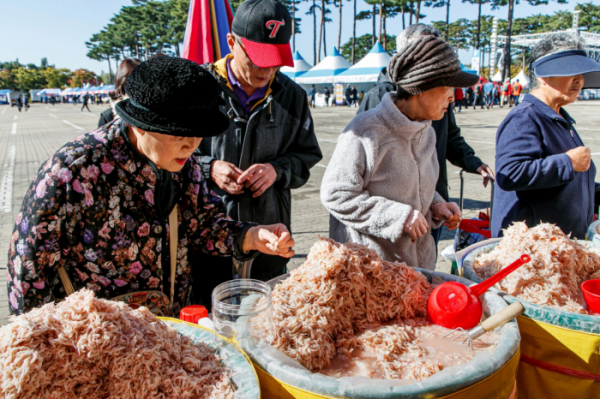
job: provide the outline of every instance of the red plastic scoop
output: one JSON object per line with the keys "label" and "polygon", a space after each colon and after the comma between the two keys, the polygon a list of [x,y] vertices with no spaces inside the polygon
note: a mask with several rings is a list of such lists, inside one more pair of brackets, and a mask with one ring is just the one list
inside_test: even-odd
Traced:
{"label": "red plastic scoop", "polygon": [[493,276],[470,288],[460,283],[450,281],[437,286],[432,292],[429,298],[427,307],[429,320],[436,324],[448,328],[457,328],[470,329],[478,325],[482,316],[482,306],[479,297],[491,287],[521,266],[531,260],[529,255],[524,254],[516,261]]}
{"label": "red plastic scoop", "polygon": [[587,305],[590,312],[596,313],[600,313],[600,279],[591,279],[593,280],[588,280],[581,283],[580,287],[582,291],[584,299]]}

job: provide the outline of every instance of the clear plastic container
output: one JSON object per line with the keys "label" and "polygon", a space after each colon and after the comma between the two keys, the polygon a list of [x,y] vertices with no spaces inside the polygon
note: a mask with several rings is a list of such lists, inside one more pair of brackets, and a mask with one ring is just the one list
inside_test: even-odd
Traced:
{"label": "clear plastic container", "polygon": [[249,346],[262,346],[271,342],[273,330],[272,317],[273,317],[271,287],[265,282],[249,279],[239,279],[222,283],[213,290],[212,297],[212,309],[214,328],[214,332],[226,338],[233,339],[243,348]]}

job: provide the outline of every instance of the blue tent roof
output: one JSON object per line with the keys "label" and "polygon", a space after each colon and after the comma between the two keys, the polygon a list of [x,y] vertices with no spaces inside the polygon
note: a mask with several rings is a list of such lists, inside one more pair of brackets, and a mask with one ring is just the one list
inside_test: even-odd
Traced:
{"label": "blue tent roof", "polygon": [[294,63],[294,67],[282,67],[280,70],[281,73],[293,79],[304,74],[313,67],[307,62],[305,60],[297,50],[293,54]]}
{"label": "blue tent roof", "polygon": [[0,90],[0,95],[5,95],[12,92],[12,90],[8,89],[2,89],[4,90]]}
{"label": "blue tent roof", "polygon": [[382,69],[387,66],[391,57],[384,49],[378,41],[367,54],[360,61],[350,68],[337,76],[335,80],[339,82],[357,83],[376,82]]}
{"label": "blue tent roof", "polygon": [[327,83],[333,83],[334,77],[339,74],[348,69],[351,65],[346,59],[342,57],[338,50],[334,46],[333,53],[324,59],[309,71],[298,78],[297,82],[302,84]]}

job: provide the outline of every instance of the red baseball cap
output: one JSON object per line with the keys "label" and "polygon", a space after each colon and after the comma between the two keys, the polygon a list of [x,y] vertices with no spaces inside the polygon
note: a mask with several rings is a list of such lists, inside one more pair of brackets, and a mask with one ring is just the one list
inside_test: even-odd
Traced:
{"label": "red baseball cap", "polygon": [[253,64],[262,68],[285,66],[293,67],[294,63],[291,48],[289,44],[292,32],[292,20],[286,6],[275,0],[245,0],[238,8],[232,24],[232,32],[240,37],[248,56]]}

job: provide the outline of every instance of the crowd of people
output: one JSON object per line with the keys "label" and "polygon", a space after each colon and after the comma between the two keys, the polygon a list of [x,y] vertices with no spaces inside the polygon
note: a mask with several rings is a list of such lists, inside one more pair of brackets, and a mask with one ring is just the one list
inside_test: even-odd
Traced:
{"label": "crowd of people", "polygon": [[[344,105],[348,107],[359,107],[365,95],[364,90],[359,93],[355,86],[351,86],[347,84],[341,103],[336,102],[335,87],[325,87],[323,91],[324,102],[325,106],[330,107],[338,105]],[[316,102],[317,94],[320,94],[314,85],[312,85],[308,92],[308,101],[311,108],[316,108]]]}
{"label": "crowd of people", "polygon": [[508,77],[503,83],[488,81],[482,78],[474,86],[466,88],[456,88],[455,93],[455,101],[454,105],[458,112],[461,112],[463,107],[467,108],[472,106],[475,110],[479,105],[481,109],[491,109],[496,105],[502,108],[507,104],[510,108],[519,104],[520,98],[523,91],[523,86],[518,78],[513,84]]}
{"label": "crowd of people", "polygon": [[[125,59],[118,70],[111,107],[102,113],[98,128],[65,144],[42,166],[26,194],[11,237],[7,273],[10,313],[19,314],[46,303],[60,300],[75,290],[89,288],[99,297],[130,301],[152,292],[168,303],[166,314],[176,316],[181,308],[192,303],[211,304],[211,293],[215,286],[234,277],[232,258],[253,263],[249,277],[266,281],[286,273],[288,260],[295,255],[291,227],[292,191],[307,184],[313,167],[323,159],[305,90],[279,71],[280,66],[294,66],[291,49],[292,21],[286,6],[274,0],[247,0],[238,7],[227,41],[231,53],[216,62],[202,65],[176,57],[157,55],[145,61]],[[417,24],[407,28],[397,37],[397,52],[379,78],[378,85],[365,94],[355,117],[340,135],[322,180],[320,199],[330,214],[329,234],[336,241],[366,244],[388,261],[403,261],[409,265],[434,270],[442,225],[454,230],[463,218],[457,204],[449,201],[446,161],[482,176],[484,185],[495,183],[493,235],[514,221],[551,222],[578,238],[591,218],[595,167],[563,106],[575,100],[581,88],[600,87],[600,64],[586,57],[580,40],[565,33],[542,41],[533,49],[529,67],[533,89],[508,115],[497,132],[496,176],[462,137],[453,112],[457,88],[472,89],[474,102],[482,101],[486,84],[479,76],[462,71],[457,54],[432,26]],[[521,92],[508,82],[507,97]],[[352,104],[356,94],[350,87],[347,103]],[[275,30],[269,21],[284,21]],[[136,303],[153,308],[152,303]]]}

